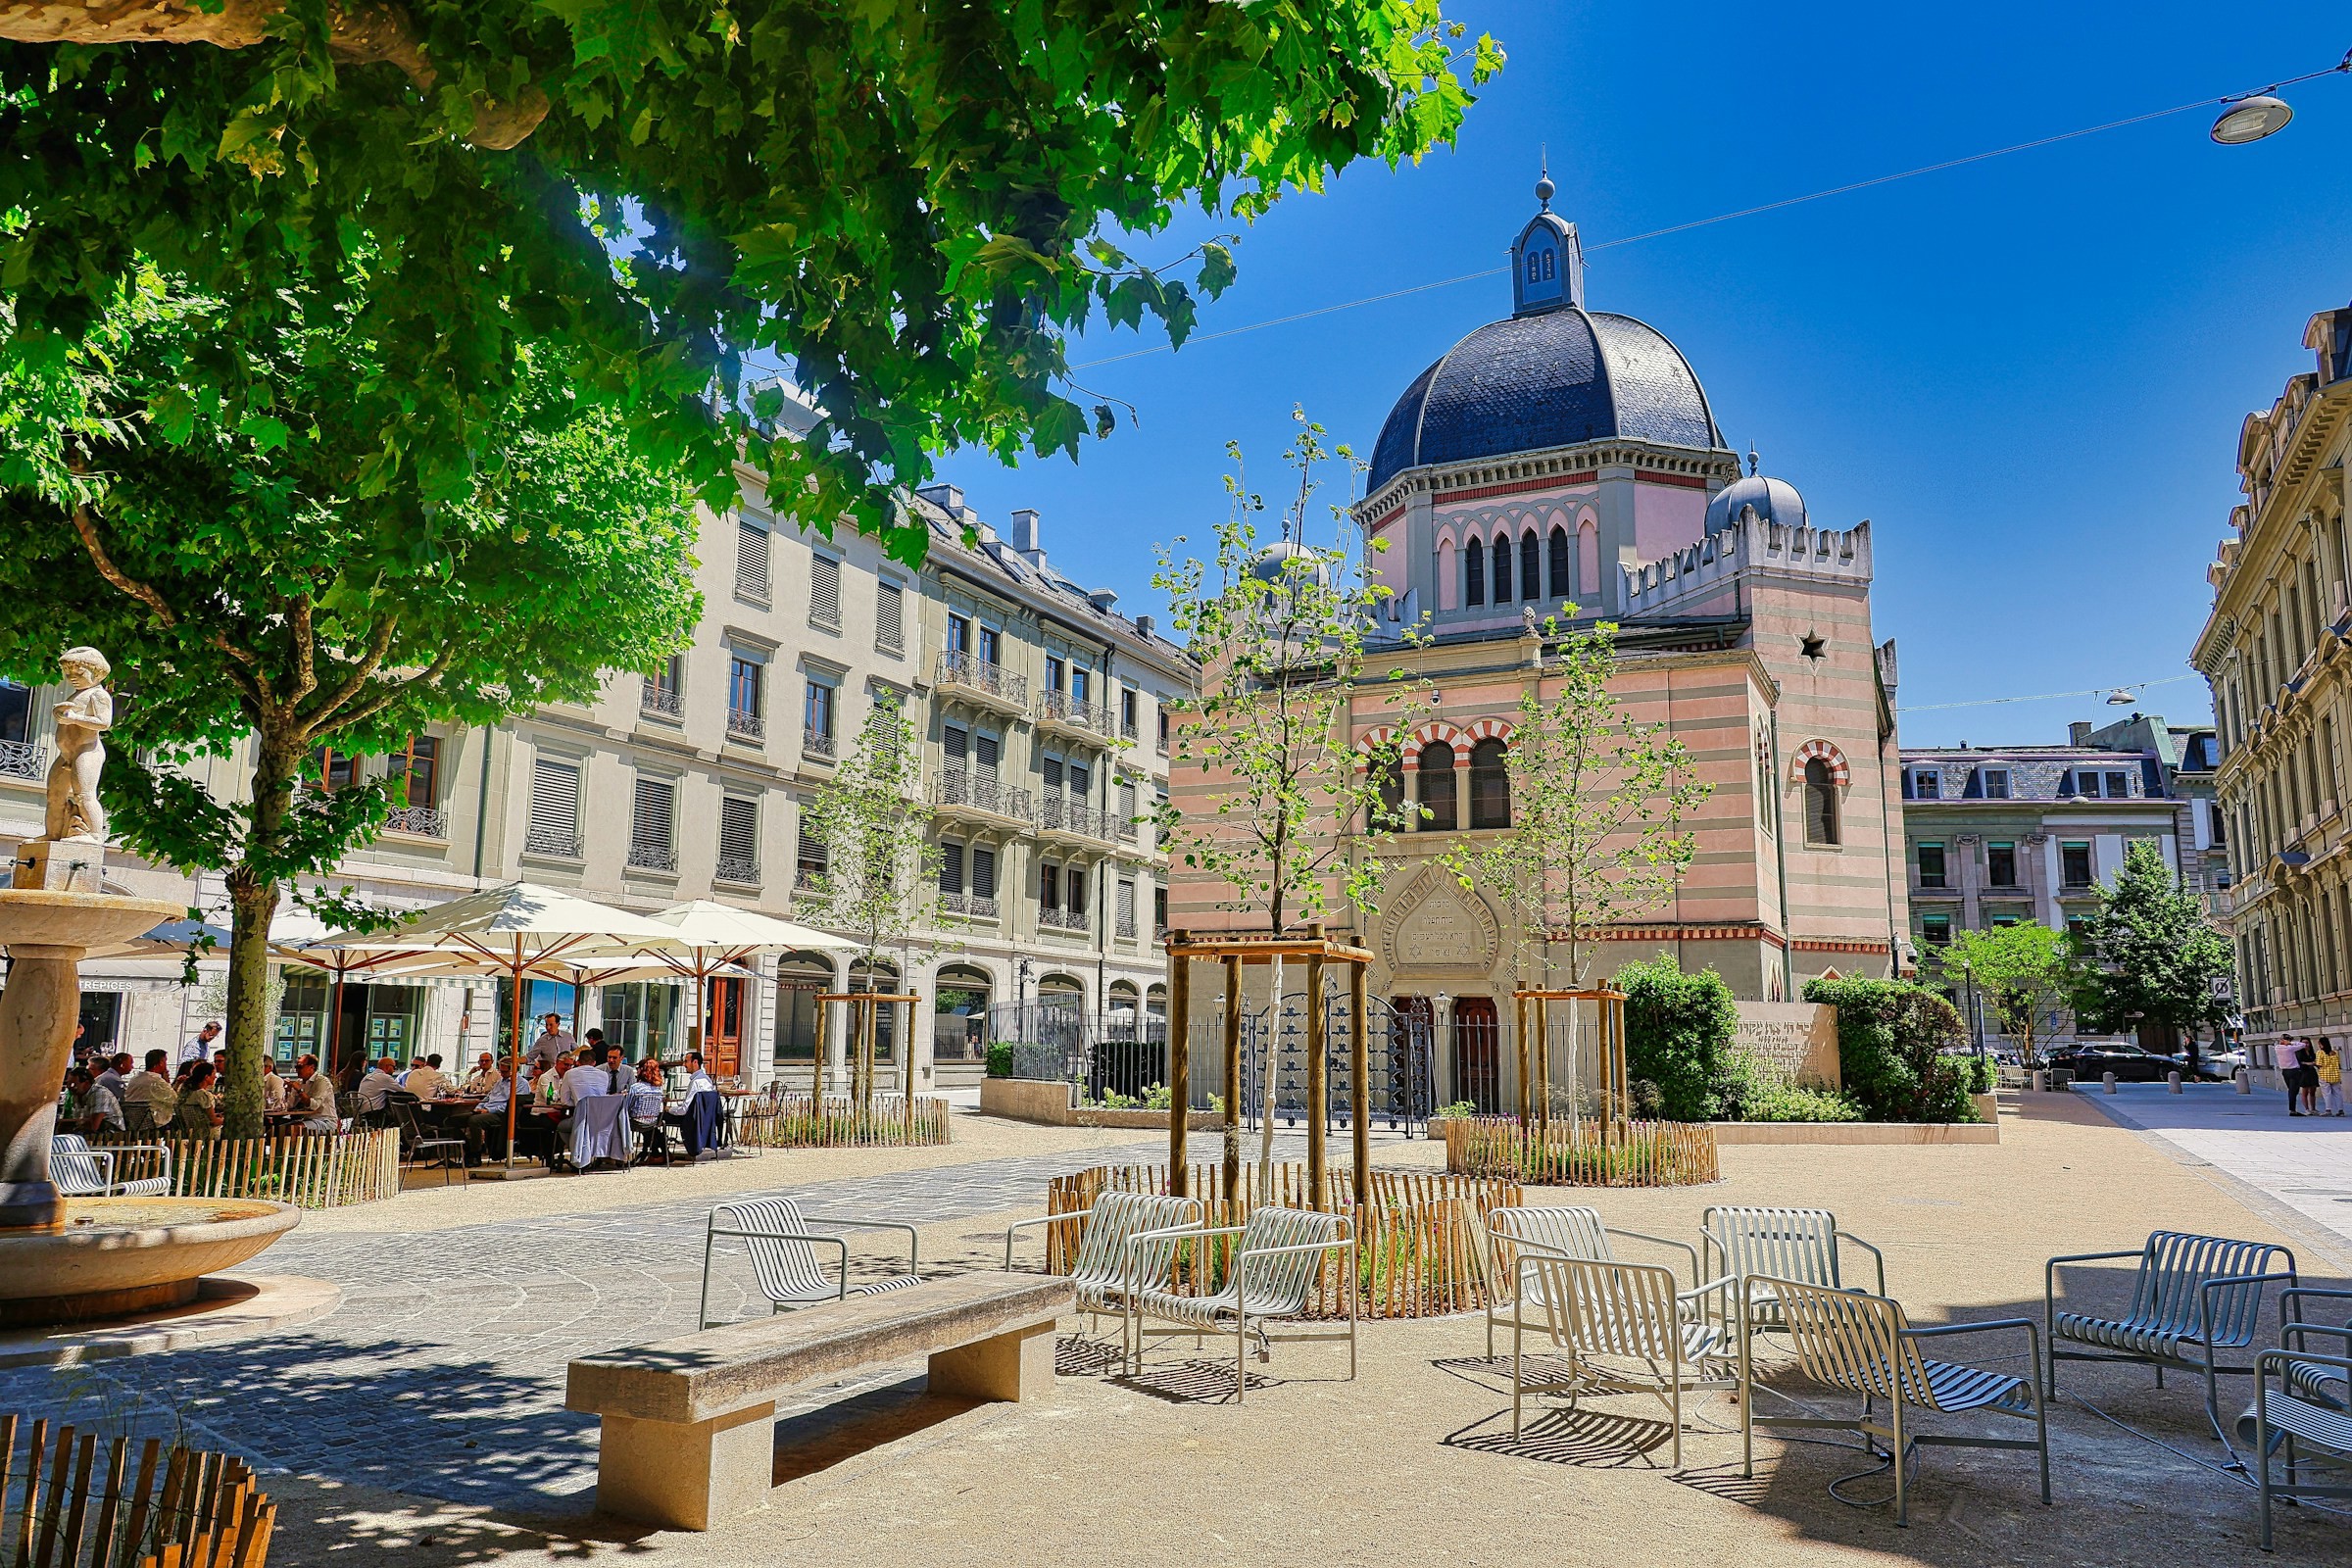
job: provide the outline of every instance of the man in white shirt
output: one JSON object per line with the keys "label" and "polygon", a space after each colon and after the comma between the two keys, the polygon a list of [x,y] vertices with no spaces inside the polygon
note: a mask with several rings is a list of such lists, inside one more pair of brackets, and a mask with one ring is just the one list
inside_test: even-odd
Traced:
{"label": "man in white shirt", "polygon": [[402,1087],[421,1101],[429,1102],[450,1091],[450,1082],[441,1069],[442,1057],[436,1054],[424,1057],[405,1074],[401,1081]]}
{"label": "man in white shirt", "polygon": [[689,1051],[686,1059],[689,1076],[686,1092],[688,1097],[700,1092],[716,1090],[715,1081],[706,1069],[704,1058],[700,1053]]}
{"label": "man in white shirt", "polygon": [[561,1014],[550,1012],[544,1016],[542,1033],[531,1042],[528,1052],[530,1058],[543,1065],[553,1063],[560,1054],[576,1051],[577,1040],[562,1027]]}
{"label": "man in white shirt", "polygon": [[198,1032],[182,1045],[177,1060],[182,1063],[208,1058],[214,1049],[214,1042],[222,1029],[219,1020],[210,1020],[203,1024]]}
{"label": "man in white shirt", "polygon": [[466,1078],[463,1091],[467,1094],[486,1095],[501,1078],[503,1069],[490,1053],[482,1053],[478,1058],[475,1070]]}
{"label": "man in white shirt", "polygon": [[369,1070],[359,1082],[355,1091],[359,1110],[363,1113],[380,1112],[384,1107],[389,1094],[399,1086],[395,1073],[397,1058],[388,1056],[370,1064]]}
{"label": "man in white shirt", "polygon": [[2299,1040],[2291,1036],[2282,1036],[2277,1041],[2274,1051],[2276,1063],[2285,1090],[2288,1116],[2300,1116],[2304,1113],[2298,1108],[2300,1095],[2300,1080],[2299,1069],[2305,1049]]}
{"label": "man in white shirt", "polygon": [[513,1088],[507,1063],[495,1063],[491,1068],[491,1080],[479,1108],[466,1117],[464,1131],[469,1163],[478,1163],[485,1157],[504,1159]]}
{"label": "man in white shirt", "polygon": [[[619,1092],[612,1083],[614,1067],[582,1060],[564,1074],[556,1094],[557,1103],[567,1107],[575,1104],[579,1100]],[[617,1048],[612,1048],[609,1054],[616,1066],[618,1056]],[[626,1089],[625,1080],[618,1088]]]}
{"label": "man in white shirt", "polygon": [[160,1048],[147,1053],[145,1068],[128,1079],[123,1085],[122,1099],[126,1112],[133,1106],[147,1106],[152,1127],[159,1130],[171,1124],[176,1109],[177,1096],[170,1078],[162,1070],[168,1062],[168,1054]]}
{"label": "man in white shirt", "polygon": [[340,1129],[332,1081],[319,1072],[317,1055],[307,1054],[298,1058],[295,1082],[288,1086],[287,1098],[290,1107],[306,1114],[300,1128],[305,1132],[331,1136]]}

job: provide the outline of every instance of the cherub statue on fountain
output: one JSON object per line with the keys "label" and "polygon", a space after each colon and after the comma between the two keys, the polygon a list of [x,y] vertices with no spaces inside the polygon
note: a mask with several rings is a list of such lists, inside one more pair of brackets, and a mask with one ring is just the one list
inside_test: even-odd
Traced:
{"label": "cherub statue on fountain", "polygon": [[47,775],[44,834],[20,846],[14,887],[95,893],[100,891],[108,822],[98,790],[106,754],[104,739],[114,720],[113,699],[104,684],[111,674],[111,663],[96,649],[84,646],[69,649],[60,659],[61,674],[72,695],[53,706],[58,755]]}

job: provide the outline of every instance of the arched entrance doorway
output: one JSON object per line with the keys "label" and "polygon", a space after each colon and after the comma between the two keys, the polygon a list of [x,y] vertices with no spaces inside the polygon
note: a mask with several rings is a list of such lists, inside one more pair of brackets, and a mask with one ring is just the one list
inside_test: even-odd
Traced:
{"label": "arched entrance doorway", "polygon": [[787,1064],[807,1068],[813,1064],[816,1036],[817,996],[833,988],[835,971],[831,957],[821,953],[802,951],[783,954],[777,960],[775,975],[775,1001],[772,1059],[780,1070]]}
{"label": "arched entrance doorway", "polygon": [[1452,1062],[1455,1099],[1472,1102],[1481,1114],[1499,1114],[1501,1109],[1499,1019],[1496,1005],[1493,998],[1465,996],[1454,1001],[1452,1024]]}
{"label": "arched entrance doorway", "polygon": [[985,970],[966,964],[949,964],[938,969],[934,985],[934,1060],[943,1063],[984,1060],[986,1024],[992,993],[992,980]]}

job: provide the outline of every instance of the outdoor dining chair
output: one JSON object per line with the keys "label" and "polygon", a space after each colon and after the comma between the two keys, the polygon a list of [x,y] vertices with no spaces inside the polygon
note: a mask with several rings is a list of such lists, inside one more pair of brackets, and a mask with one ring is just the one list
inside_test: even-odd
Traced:
{"label": "outdoor dining chair", "polygon": [[[1254,1335],[1262,1360],[1270,1360],[1273,1340],[1347,1342],[1349,1353],[1349,1380],[1356,1375],[1357,1275],[1356,1243],[1352,1221],[1346,1215],[1263,1206],[1251,1210],[1245,1225],[1174,1227],[1132,1235],[1125,1244],[1131,1254],[1150,1257],[1163,1242],[1194,1245],[1196,1268],[1208,1269],[1208,1238],[1230,1236],[1239,1238],[1220,1289],[1191,1296],[1164,1286],[1138,1287],[1126,1298],[1132,1370],[1140,1375],[1145,1335],[1174,1336],[1233,1332],[1236,1338],[1237,1403],[1246,1399],[1248,1348]],[[1297,1329],[1276,1333],[1270,1324],[1304,1321],[1312,1307],[1326,1255],[1339,1251],[1346,1280],[1347,1331]],[[1173,1327],[1150,1329],[1154,1317]]]}
{"label": "outdoor dining chair", "polygon": [[[1584,1394],[1650,1393],[1668,1407],[1672,1424],[1671,1469],[1682,1470],[1683,1392],[1736,1388],[1727,1313],[1718,1322],[1699,1307],[1705,1298],[1727,1291],[1733,1282],[1722,1279],[1690,1291],[1679,1290],[1673,1271],[1663,1266],[1559,1256],[1530,1250],[1519,1256],[1512,1324],[1513,1440],[1522,1436],[1525,1396],[1556,1392],[1574,1398]],[[1540,1329],[1567,1358],[1565,1375],[1530,1378],[1524,1339],[1530,1325]]]}
{"label": "outdoor dining chair", "polygon": [[1067,1277],[1075,1288],[1075,1307],[1089,1316],[1090,1326],[1099,1333],[1100,1316],[1110,1311],[1120,1314],[1123,1359],[1131,1348],[1125,1341],[1127,1297],[1142,1281],[1166,1282],[1178,1243],[1172,1236],[1158,1236],[1146,1248],[1130,1250],[1127,1244],[1138,1235],[1198,1227],[1204,1213],[1199,1200],[1140,1193],[1108,1192],[1100,1195],[1089,1212],[1043,1216],[1016,1222],[1005,1233],[1005,1270],[1011,1271],[1016,1235],[1025,1230],[1057,1225],[1080,1227]]}
{"label": "outdoor dining chair", "polygon": [[[2239,1421],[2240,1436],[2253,1445],[2260,1511],[2260,1548],[2273,1550],[2273,1498],[2352,1498],[2352,1485],[2342,1484],[2352,1470],[2352,1291],[2291,1288],[2280,1294],[2280,1346],[2257,1353],[2254,1401]],[[2322,1484],[2306,1479],[2316,1464],[2337,1471],[2337,1484]],[[2340,1322],[2324,1321],[2312,1314],[2318,1301],[2334,1301]],[[2283,1478],[2274,1481],[2273,1459],[2283,1463]]]}
{"label": "outdoor dining chair", "polygon": [[600,1160],[616,1161],[624,1170],[629,1168],[632,1137],[627,1097],[618,1094],[582,1097],[573,1106],[568,1156],[575,1169],[584,1172]]}
{"label": "outdoor dining chair", "polygon": [[1874,1265],[1877,1296],[1886,1295],[1884,1253],[1875,1246],[1839,1228],[1833,1211],[1809,1208],[1711,1205],[1702,1213],[1702,1253],[1711,1278],[1742,1281],[1737,1294],[1748,1330],[1778,1330],[1783,1324],[1772,1282],[1790,1279],[1831,1290],[1849,1290],[1842,1269],[1840,1243],[1849,1243],[1869,1253]]}
{"label": "outdoor dining chair", "polygon": [[466,1147],[463,1138],[451,1137],[424,1122],[420,1110],[420,1102],[416,1095],[401,1091],[388,1098],[388,1105],[398,1130],[403,1150],[403,1161],[412,1166],[421,1160],[428,1160],[442,1169],[444,1186],[448,1185],[452,1168],[462,1172],[466,1169]]}
{"label": "outdoor dining chair", "polygon": [[[2033,1450],[2039,1460],[2041,1501],[2051,1502],[2045,1407],[2035,1382],[2040,1350],[2039,1329],[2029,1317],[1911,1328],[1899,1301],[1793,1278],[1751,1281],[1766,1288],[1807,1379],[1863,1399],[1862,1410],[1852,1417],[1767,1416],[1757,1413],[1757,1387],[1748,1335],[1740,1336],[1743,1461],[1743,1477],[1753,1475],[1753,1435],[1755,1426],[1846,1430],[1862,1435],[1864,1450],[1886,1460],[1892,1471],[1896,1523],[1906,1527],[1911,1450],[1921,1445]],[[1924,1357],[1919,1348],[1923,1341],[2021,1330],[2028,1336],[2028,1372],[2020,1376]],[[1906,1411],[1945,1414],[1982,1412],[2034,1422],[2034,1440],[1920,1433]],[[1832,1495],[1850,1502],[1838,1489],[1855,1475],[1831,1484]]]}
{"label": "outdoor dining chair", "polygon": [[[741,1241],[751,1260],[758,1286],[774,1313],[857,1295],[874,1295],[907,1289],[920,1283],[917,1230],[908,1223],[806,1213],[789,1198],[748,1200],[715,1207],[709,1216],[698,1327],[710,1328],[709,1300],[715,1243],[722,1239]],[[812,1224],[845,1229],[885,1229],[905,1232],[910,1245],[906,1272],[852,1286],[848,1271],[849,1244],[845,1237],[810,1230]],[[839,1249],[839,1271],[829,1276],[814,1250],[819,1245]]]}
{"label": "outdoor dining chair", "polygon": [[[2272,1283],[2299,1284],[2293,1252],[2283,1246],[2159,1230],[2138,1250],[2052,1257],[2045,1266],[2046,1397],[2057,1396],[2056,1368],[2060,1360],[2121,1362],[2153,1365],[2159,1388],[2167,1366],[2198,1373],[2204,1380],[2206,1412],[2234,1468],[2243,1467],[2224,1428],[2219,1409],[2218,1377],[2256,1374],[2254,1363],[2225,1363],[2222,1351],[2250,1348],[2261,1324],[2265,1292]],[[2060,1311],[2057,1306],[2058,1270],[2064,1265],[2136,1257],[2128,1305],[2119,1316]],[[2085,1348],[2061,1350],[2062,1344]]]}
{"label": "outdoor dining chair", "polygon": [[[1677,1250],[1689,1259],[1692,1286],[1699,1284],[1697,1250],[1688,1243],[1606,1225],[1595,1207],[1581,1205],[1554,1206],[1502,1206],[1490,1211],[1486,1220],[1487,1239],[1478,1251],[1486,1300],[1487,1357],[1494,1359],[1494,1329],[1511,1324],[1520,1278],[1515,1258],[1533,1250],[1557,1256],[1606,1262],[1616,1261],[1610,1238],[1618,1237]],[[1540,1276],[1530,1282],[1535,1289],[1543,1288]]]}
{"label": "outdoor dining chair", "polygon": [[[167,1145],[137,1145],[94,1150],[81,1134],[54,1134],[48,1158],[51,1179],[65,1197],[125,1196],[130,1197],[169,1196],[172,1189],[172,1151]],[[154,1155],[160,1166],[160,1174],[120,1182],[116,1178],[122,1155],[131,1153]]]}

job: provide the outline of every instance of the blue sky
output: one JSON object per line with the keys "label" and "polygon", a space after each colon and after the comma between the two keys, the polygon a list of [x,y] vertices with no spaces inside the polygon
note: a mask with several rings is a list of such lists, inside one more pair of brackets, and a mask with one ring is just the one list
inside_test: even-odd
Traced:
{"label": "blue sky", "polygon": [[[2286,131],[2247,148],[2213,145],[2208,109],[1591,256],[1589,302],[1648,319],[1676,341],[1700,374],[1727,439],[1801,489],[1816,524],[1875,526],[1877,634],[1898,641],[1906,744],[2056,742],[2069,718],[2120,715],[2094,697],[1940,710],[1931,706],[2177,677],[2210,602],[2203,572],[2236,497],[2232,459],[2239,420],[2311,362],[2299,339],[2311,313],[2352,301],[2352,79],[2337,74],[2285,90],[2298,115]],[[2332,65],[2352,43],[2352,15],[2340,5],[1984,5],[1939,12],[1839,6],[1773,7],[1691,0],[1679,7],[1460,3],[1451,12],[1503,43],[1511,63],[1472,109],[1457,149],[1402,169],[1351,168],[1324,194],[1290,198],[1240,239],[1240,281],[1202,316],[1204,334],[1497,266],[1532,205],[1539,148],[1586,245],[2221,94]],[[1296,403],[1366,454],[1390,405],[1413,375],[1470,329],[1509,311],[1508,278],[1499,276],[1096,368],[1084,379],[1136,405],[1140,421],[1067,459],[1005,467],[977,454],[949,459],[942,470],[989,519],[1035,506],[1054,564],[1147,611],[1154,542],[1206,535],[1223,511],[1224,443],[1243,440],[1258,480],[1270,479]],[[2150,686],[2140,706],[2181,719],[2210,716],[2201,682]],[[1099,330],[1073,348],[1073,363],[1129,353],[1145,339]],[[1217,225],[1193,221],[1146,251],[1172,256]]]}

